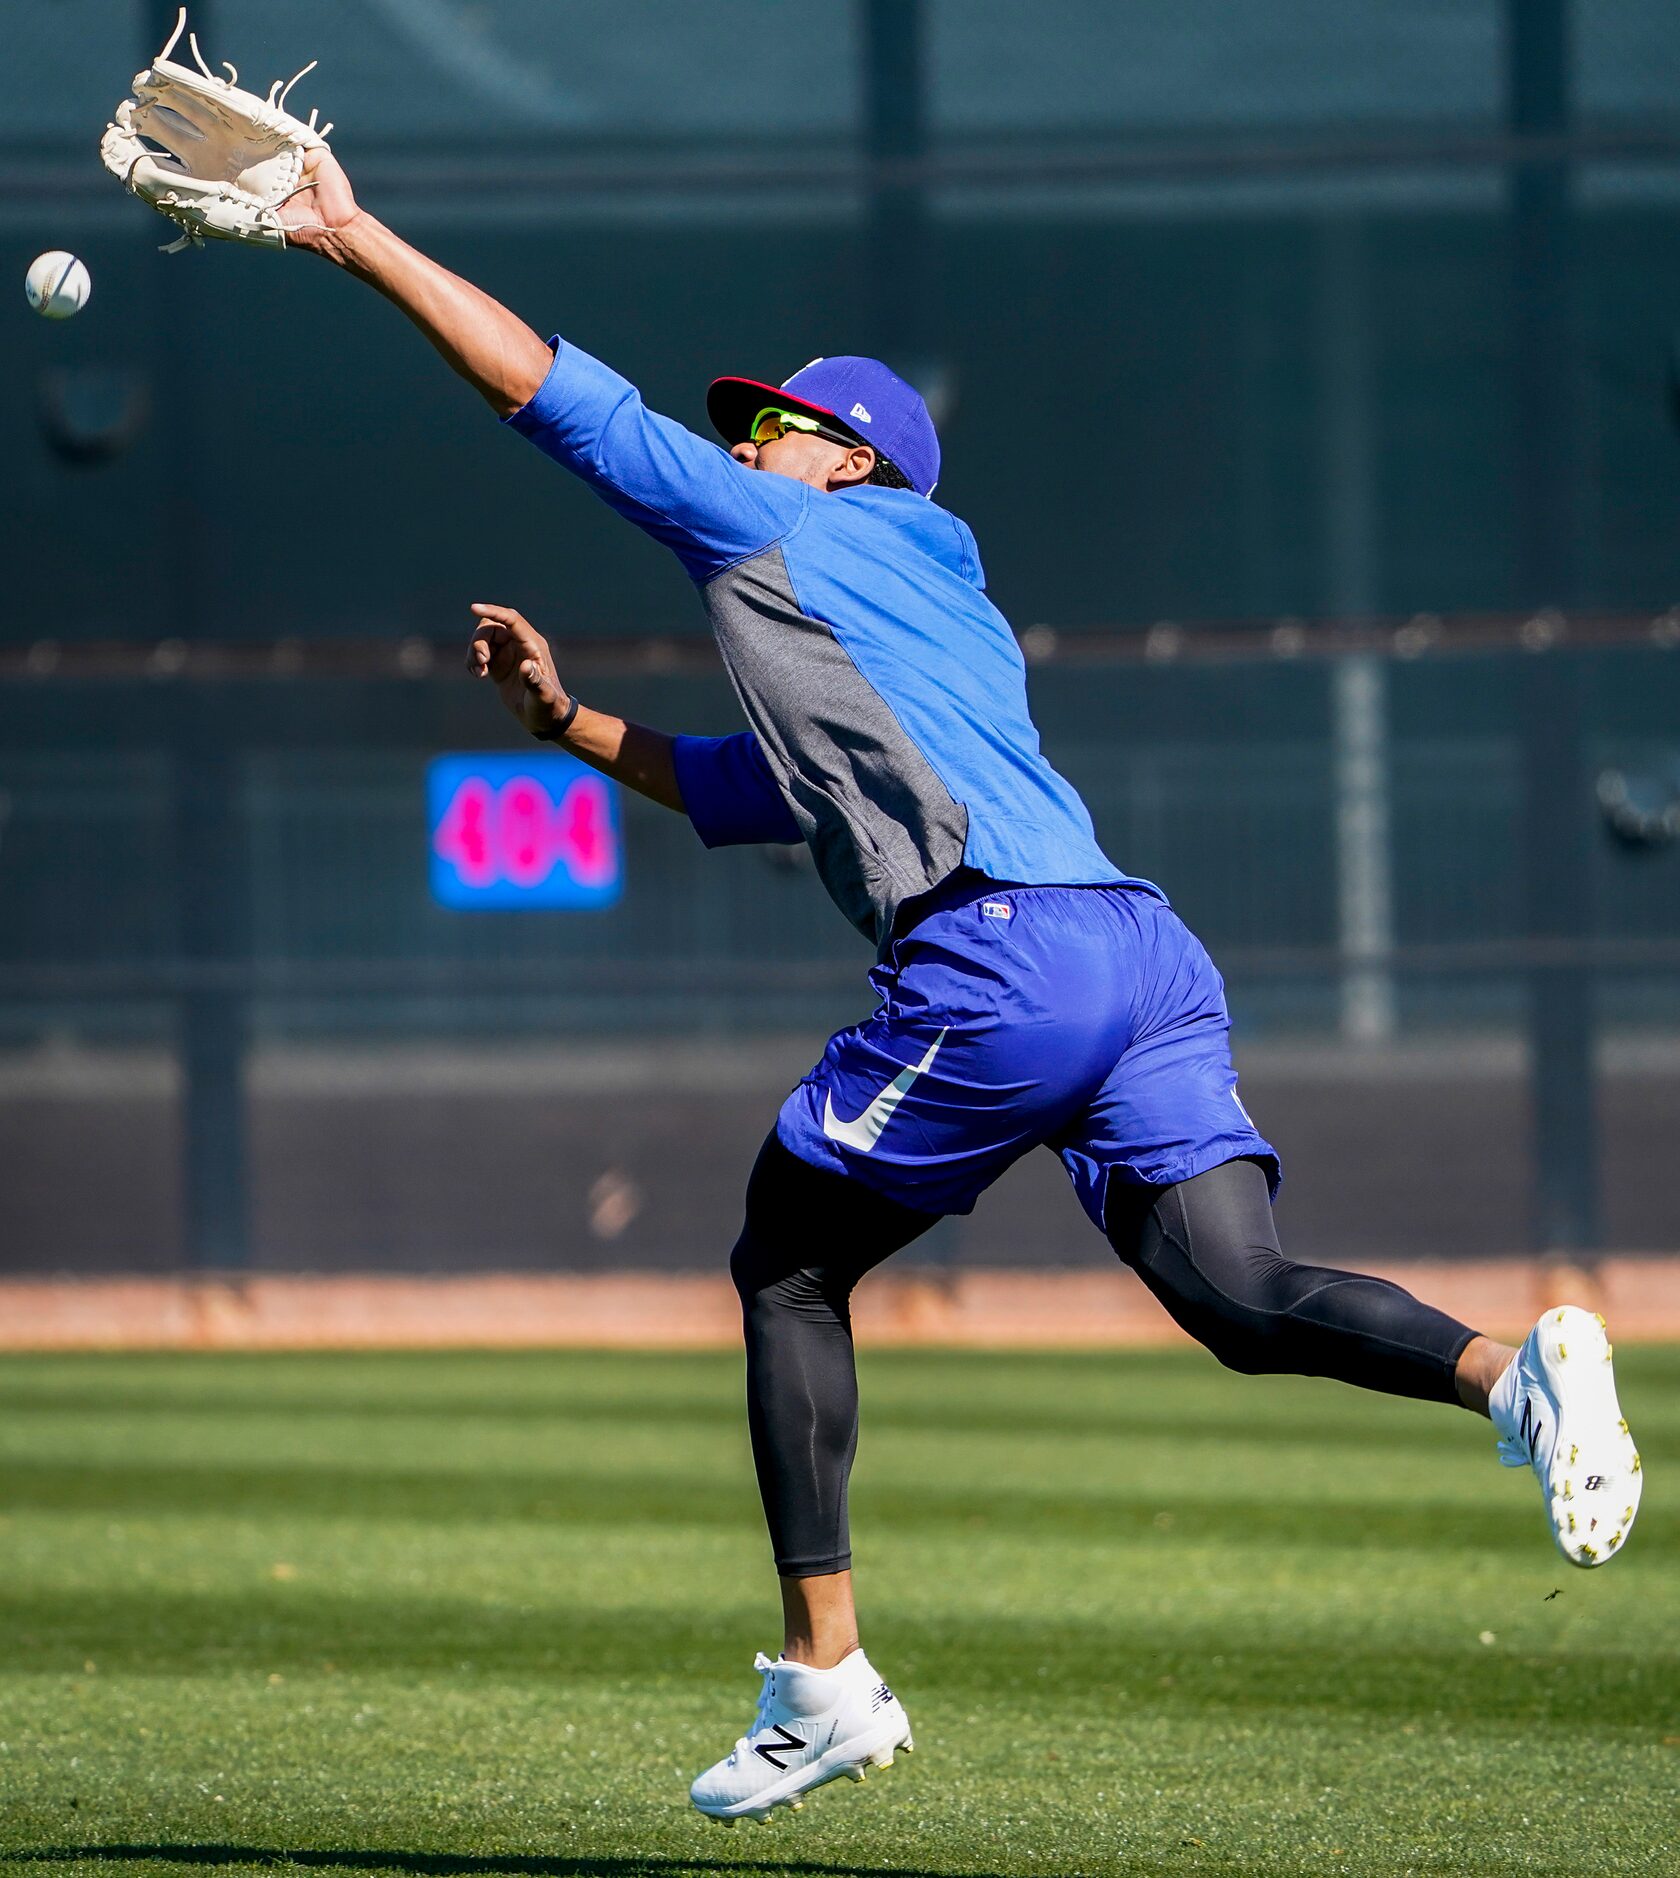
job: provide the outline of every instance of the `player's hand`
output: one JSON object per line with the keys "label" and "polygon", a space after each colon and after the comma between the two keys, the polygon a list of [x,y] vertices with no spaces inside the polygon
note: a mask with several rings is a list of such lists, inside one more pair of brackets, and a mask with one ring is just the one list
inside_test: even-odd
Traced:
{"label": "player's hand", "polygon": [[322,148],[308,152],[302,168],[300,189],[275,211],[285,228],[288,246],[318,249],[328,246],[333,236],[360,213],[348,178],[330,149]]}
{"label": "player's hand", "polygon": [[570,708],[572,699],[559,680],[548,643],[517,610],[488,603],[473,603],[470,611],[478,617],[467,655],[468,667],[475,677],[491,679],[509,710],[532,735],[544,735]]}

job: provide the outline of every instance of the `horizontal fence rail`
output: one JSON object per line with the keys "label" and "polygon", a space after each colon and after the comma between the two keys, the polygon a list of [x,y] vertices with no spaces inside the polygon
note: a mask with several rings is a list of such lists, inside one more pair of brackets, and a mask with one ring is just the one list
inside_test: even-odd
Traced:
{"label": "horizontal fence rail", "polygon": [[[1437,170],[1507,170],[1600,162],[1680,163],[1680,136],[1670,124],[1587,127],[1567,134],[1515,134],[1487,131],[1245,136],[1188,139],[1129,136],[1106,144],[1029,144],[1001,138],[904,157],[873,158],[865,150],[818,153],[775,146],[743,152],[681,142],[650,152],[648,138],[607,154],[483,140],[441,162],[405,146],[368,142],[356,155],[357,184],[390,197],[490,199],[535,195],[547,200],[632,193],[761,195],[806,190],[1032,188],[1312,177],[1329,173]],[[65,202],[108,198],[111,184],[83,160],[42,159],[39,150],[24,147],[17,157],[29,170],[32,191]]]}
{"label": "horizontal fence rail", "polygon": [[[1027,626],[1017,635],[1025,658],[1034,665],[1155,664],[1380,656],[1402,660],[1518,650],[1530,653],[1634,647],[1680,650],[1679,606],[1653,613],[1569,614],[1554,610],[1520,614],[1453,615],[1417,614],[1395,619],[1285,619],[1181,622],[1164,620],[1141,625]],[[178,681],[387,678],[432,679],[465,670],[464,640],[427,638],[254,639],[62,640],[44,636],[0,644],[0,682],[89,677]],[[579,673],[677,673],[716,670],[717,660],[710,638],[698,629],[690,634],[565,637],[564,658]]]}

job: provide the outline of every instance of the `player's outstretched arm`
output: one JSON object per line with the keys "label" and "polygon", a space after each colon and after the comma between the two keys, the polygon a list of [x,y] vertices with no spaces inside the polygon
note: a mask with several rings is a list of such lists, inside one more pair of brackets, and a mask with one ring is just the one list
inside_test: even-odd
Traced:
{"label": "player's outstretched arm", "polygon": [[[515,609],[487,603],[474,603],[471,610],[478,617],[468,652],[468,668],[476,677],[492,681],[510,711],[531,735],[553,740],[556,727],[564,721],[574,701],[559,679],[549,644]],[[621,784],[679,813],[687,813],[676,772],[673,736],[579,705],[561,739],[568,750]]]}
{"label": "player's outstretched arm", "polygon": [[371,284],[404,311],[452,366],[544,453],[590,484],[609,505],[675,552],[693,579],[701,581],[767,546],[797,524],[810,491],[794,479],[754,473],[680,424],[647,409],[630,381],[575,346],[561,344],[559,364],[554,350],[521,319],[477,288],[417,251],[357,205],[345,172],[326,149],[314,149],[304,162],[304,185],[279,209],[289,245],[309,248]]}
{"label": "player's outstretched arm", "polygon": [[358,206],[346,174],[328,149],[312,150],[303,169],[304,187],[277,212],[285,225],[288,245],[316,252],[377,289],[403,311],[452,367],[504,417],[524,407],[541,385],[554,361],[549,345],[519,317],[478,288],[427,257]]}

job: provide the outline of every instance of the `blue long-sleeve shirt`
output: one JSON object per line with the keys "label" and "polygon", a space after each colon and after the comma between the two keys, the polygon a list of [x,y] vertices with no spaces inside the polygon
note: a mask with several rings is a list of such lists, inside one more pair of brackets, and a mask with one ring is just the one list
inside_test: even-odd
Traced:
{"label": "blue long-sleeve shirt", "polygon": [[750,731],[717,738],[682,735],[674,738],[673,755],[679,791],[697,833],[708,848],[749,843],[797,844],[803,840],[803,832],[782,794],[757,736]]}
{"label": "blue long-sleeve shirt", "polygon": [[1097,884],[1129,881],[1100,850],[1082,800],[1042,755],[1027,705],[1024,661],[1007,623],[987,599],[975,538],[957,517],[912,492],[864,485],[828,492],[736,463],[724,450],[646,408],[634,386],[586,353],[555,339],[555,361],[537,394],[507,421],[676,555],[697,586],[751,732],[738,738],[677,740],[677,778],[692,819],[706,842],[805,840],[829,894],[858,928],[884,947],[899,907],[962,868],[1011,884]]}

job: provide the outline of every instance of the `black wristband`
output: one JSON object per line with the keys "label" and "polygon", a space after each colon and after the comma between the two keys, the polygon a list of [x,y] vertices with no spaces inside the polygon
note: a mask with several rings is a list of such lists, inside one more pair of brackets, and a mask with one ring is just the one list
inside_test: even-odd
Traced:
{"label": "black wristband", "polygon": [[580,701],[574,694],[565,713],[549,729],[536,733],[538,740],[556,742],[561,741],[572,726],[580,707]]}

